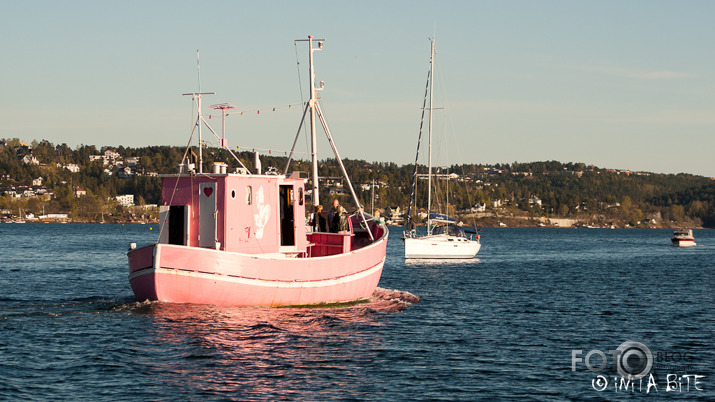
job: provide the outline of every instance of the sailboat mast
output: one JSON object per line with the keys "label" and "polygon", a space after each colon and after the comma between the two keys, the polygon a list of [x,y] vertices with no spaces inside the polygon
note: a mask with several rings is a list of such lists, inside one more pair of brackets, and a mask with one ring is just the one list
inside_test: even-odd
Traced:
{"label": "sailboat mast", "polygon": [[[414,167],[412,177],[410,200],[408,209],[406,226],[409,230],[413,229],[411,224],[413,205],[416,209],[416,201],[415,194],[418,177],[418,173],[420,149],[422,138],[424,123],[425,111],[427,107],[427,103],[431,79],[431,66],[428,70],[428,71],[422,108],[419,128],[419,132],[416,150]],[[431,65],[431,59],[429,64]]]}
{"label": "sailboat mast", "polygon": [[309,60],[310,92],[309,107],[310,111],[311,139],[312,178],[313,186],[313,197],[312,195],[313,205],[315,206],[320,204],[319,197],[319,183],[318,170],[317,147],[317,137],[316,114],[315,106],[317,101],[317,90],[315,87],[315,77],[313,59],[313,52],[317,50],[322,50],[322,42],[319,42],[318,48],[313,48],[313,37],[311,34],[308,38],[309,44]]}
{"label": "sailboat mast", "polygon": [[434,77],[433,73],[434,67],[434,63],[435,45],[433,39],[431,43],[430,70],[429,101],[429,112],[428,135],[428,195],[427,228],[427,235],[431,234],[431,193],[432,185],[431,187],[432,177],[432,131],[433,123],[432,119],[433,101],[433,85]]}
{"label": "sailboat mast", "polygon": [[374,215],[374,198],[375,200],[374,193],[374,187],[375,189],[374,183],[374,179],[372,180],[371,197],[371,215],[375,216]]}

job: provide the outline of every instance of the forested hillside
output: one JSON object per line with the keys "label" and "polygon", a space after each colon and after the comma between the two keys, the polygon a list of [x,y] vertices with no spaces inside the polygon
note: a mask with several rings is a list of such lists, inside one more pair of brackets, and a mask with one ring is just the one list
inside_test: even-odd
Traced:
{"label": "forested hillside", "polygon": [[[444,167],[436,171],[442,178],[434,181],[441,187],[435,196],[451,213],[466,214],[479,207],[496,216],[515,215],[552,218],[568,218],[597,222],[620,222],[634,226],[656,223],[668,227],[684,224],[715,227],[715,181],[702,176],[619,171],[580,164],[549,161],[490,165],[472,164]],[[81,146],[72,149],[65,144],[55,145],[46,141],[25,144],[18,139],[0,140],[0,207],[7,215],[16,215],[20,209],[33,214],[68,213],[73,220],[94,221],[109,215],[119,219],[130,219],[133,209],[120,205],[114,197],[132,193],[135,205],[158,204],[160,192],[160,174],[175,172],[186,150],[180,147],[158,146],[140,148]],[[405,212],[409,202],[414,166],[346,159],[344,163],[363,206],[380,209],[400,207]],[[351,205],[337,162],[325,159],[321,164],[321,200],[325,205],[331,197],[338,197]],[[228,162],[230,170],[240,165],[224,150],[210,148],[202,150],[206,167],[215,160]],[[280,172],[284,170],[287,156],[269,154],[261,156],[263,168],[274,167]],[[253,172],[254,153],[239,151],[238,158]],[[416,194],[417,209],[426,207],[426,192],[421,184]],[[310,171],[309,162],[293,160],[291,170]],[[194,159],[198,150],[193,149],[187,154]],[[421,165],[418,170],[421,176],[427,171]]]}

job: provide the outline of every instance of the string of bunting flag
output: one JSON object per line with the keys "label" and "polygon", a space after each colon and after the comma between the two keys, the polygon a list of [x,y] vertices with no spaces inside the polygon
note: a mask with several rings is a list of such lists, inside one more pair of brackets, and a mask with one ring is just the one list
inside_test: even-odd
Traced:
{"label": "string of bunting flag", "polygon": [[[245,147],[245,146],[241,147],[237,146],[236,150],[240,152],[253,152],[260,151],[269,155],[286,156],[291,152],[288,150],[280,150],[264,148]],[[297,150],[293,152],[295,154],[310,155],[310,152],[302,152]]]}
{"label": "string of bunting flag", "polygon": [[[227,117],[231,115],[237,115],[241,116],[255,114],[260,115],[262,111],[266,112],[266,110],[274,112],[279,111],[282,109],[292,109],[299,106],[305,106],[308,102],[301,102],[297,103],[280,105],[266,108],[247,109],[243,110],[237,109],[236,110],[226,114]],[[209,113],[209,119],[212,119],[212,115]],[[222,116],[218,115],[217,118]]]}
{"label": "string of bunting flag", "polygon": [[[280,156],[286,156],[291,152],[288,150],[281,150],[265,148],[260,148],[248,146],[236,146],[235,150],[239,152],[248,152],[255,153],[257,150],[267,155]],[[219,148],[218,143],[208,140],[202,140],[201,143],[202,148],[216,147]],[[294,150],[294,155],[311,155],[310,152]]]}
{"label": "string of bunting flag", "polygon": [[[296,103],[279,105],[267,108],[245,109],[244,110],[236,109],[230,113],[226,113],[227,117],[231,115],[243,116],[252,115],[260,115],[262,111],[267,111],[274,112],[284,110],[291,110],[300,107],[301,111],[307,104],[307,102],[298,102]],[[291,152],[288,150],[280,150],[264,148],[260,148],[247,146],[236,146],[235,149],[240,152],[254,152],[259,151],[267,155],[280,156],[286,156]],[[311,155],[311,153],[294,150],[293,154],[304,155]],[[204,140],[203,147],[207,147],[211,144],[214,145],[213,141]],[[212,119],[213,115],[209,114],[209,119]],[[221,115],[217,115],[217,119],[221,117]]]}

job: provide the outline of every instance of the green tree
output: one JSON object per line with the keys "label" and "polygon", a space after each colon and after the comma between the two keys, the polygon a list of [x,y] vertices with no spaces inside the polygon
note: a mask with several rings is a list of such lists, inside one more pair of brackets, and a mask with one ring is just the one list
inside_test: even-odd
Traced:
{"label": "green tree", "polygon": [[568,205],[564,204],[561,204],[558,211],[560,216],[568,216],[570,211]]}

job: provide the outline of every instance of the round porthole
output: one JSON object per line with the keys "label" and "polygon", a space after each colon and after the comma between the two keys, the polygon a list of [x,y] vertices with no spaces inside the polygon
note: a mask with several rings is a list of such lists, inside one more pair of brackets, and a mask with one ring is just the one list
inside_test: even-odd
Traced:
{"label": "round porthole", "polygon": [[236,193],[235,189],[232,189],[231,192],[231,198],[234,199],[236,198]]}

